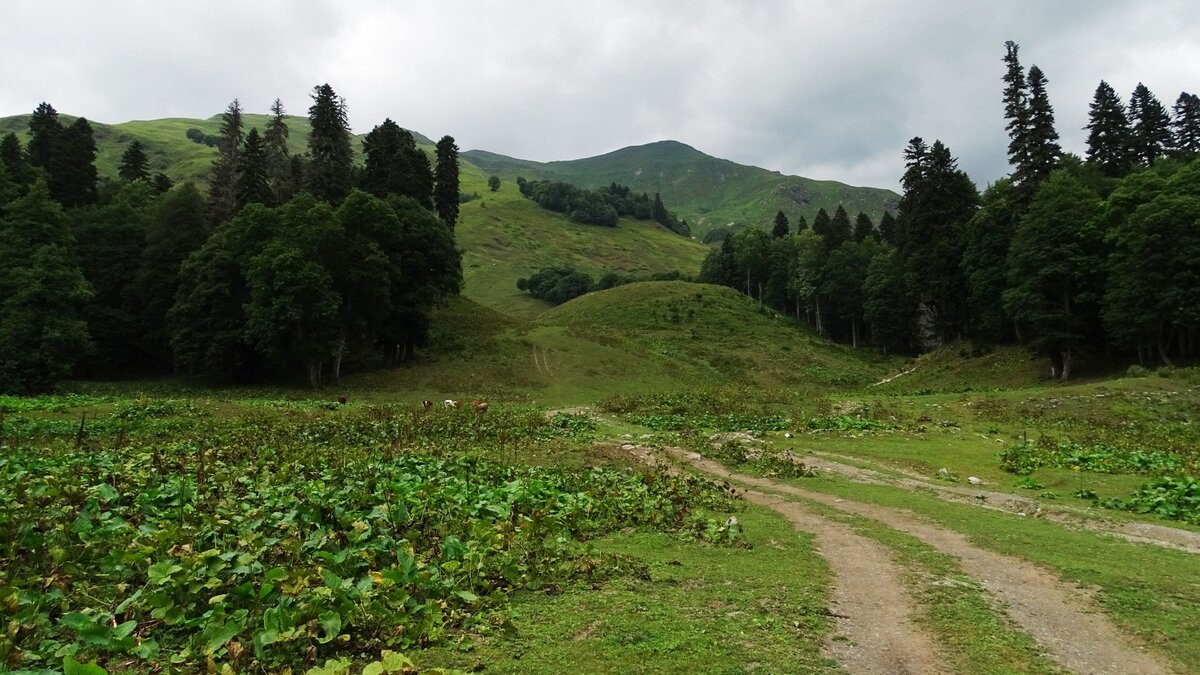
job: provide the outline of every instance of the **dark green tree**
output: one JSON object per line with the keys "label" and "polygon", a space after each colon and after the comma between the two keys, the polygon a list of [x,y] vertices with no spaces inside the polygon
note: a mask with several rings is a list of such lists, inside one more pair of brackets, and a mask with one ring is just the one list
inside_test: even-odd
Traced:
{"label": "dark green tree", "polygon": [[808,224],[804,215],[800,215],[797,220],[795,226],[795,233],[798,234],[804,230],[808,229]]}
{"label": "dark green tree", "polygon": [[960,338],[966,329],[967,307],[966,284],[961,265],[966,224],[974,214],[979,195],[970,178],[959,168],[949,149],[939,140],[927,149],[920,138],[913,138],[905,154],[908,167],[901,182],[905,190],[900,202],[898,219],[903,238],[902,252],[911,273],[920,283],[922,305],[929,318],[934,340],[943,341]]}
{"label": "dark green tree", "polygon": [[918,313],[918,295],[915,281],[899,251],[893,246],[886,245],[879,247],[870,261],[863,284],[863,318],[869,327],[874,342],[886,353],[893,351],[910,351],[915,343],[915,326]]}
{"label": "dark green tree", "polygon": [[720,246],[709,251],[702,263],[698,278],[699,282],[726,286],[732,288],[739,288],[739,273],[736,256],[733,246],[733,236],[727,236],[722,241]]}
{"label": "dark green tree", "polygon": [[237,180],[236,188],[237,208],[242,208],[247,204],[256,203],[271,205],[276,197],[271,185],[269,174],[269,155],[266,147],[256,128],[252,128],[246,135],[243,148],[238,157]]}
{"label": "dark green tree", "polygon": [[58,151],[59,138],[64,129],[53,106],[46,102],[41,102],[33,112],[29,123],[30,139],[26,147],[26,153],[30,166],[43,168],[49,173],[54,157]]}
{"label": "dark green tree", "polygon": [[349,194],[353,183],[353,153],[345,103],[334,91],[328,83],[314,87],[312,96],[313,104],[308,111],[311,129],[308,141],[309,157],[306,179],[309,193],[331,204],[338,204]]}
{"label": "dark green tree", "polygon": [[285,110],[281,100],[277,98],[270,107],[271,116],[266,125],[263,137],[266,159],[266,173],[275,198],[270,203],[282,204],[291,199],[299,187],[292,172],[292,163],[288,146],[289,134]]}
{"label": "dark green tree", "polygon": [[1174,106],[1174,117],[1173,121],[1175,148],[1180,157],[1186,161],[1193,159],[1200,155],[1200,96],[1182,91]]}
{"label": "dark green tree", "polygon": [[411,133],[406,140],[402,134],[402,130],[395,122],[388,118],[365,136],[363,143],[365,159],[362,187],[370,193],[381,198],[393,194],[406,194],[415,197],[410,188],[412,170],[406,150],[406,142],[412,142]]}
{"label": "dark green tree", "polygon": [[74,256],[74,241],[61,206],[53,201],[44,180],[37,180],[25,195],[5,205],[0,220],[0,392],[27,393],[44,391],[68,374],[92,350],[86,323],[79,315],[93,293]]}
{"label": "dark green tree", "polygon": [[1128,113],[1131,129],[1131,149],[1133,154],[1143,166],[1151,166],[1155,160],[1167,154],[1174,146],[1170,118],[1165,107],[1144,84],[1139,82],[1131,97],[1128,108]]}
{"label": "dark green tree", "polygon": [[136,266],[143,257],[146,232],[155,196],[147,182],[122,183],[106,204],[78,211],[74,213],[76,249],[82,270],[95,294],[82,313],[96,348],[83,373],[90,377],[127,377],[133,373],[146,374],[150,365],[141,341],[145,330]]}
{"label": "dark green tree", "polygon": [[812,231],[821,237],[824,243],[826,235],[830,230],[832,226],[832,220],[827,212],[824,208],[820,208],[814,218],[812,225]]}
{"label": "dark green tree", "polygon": [[26,171],[26,162],[23,149],[15,133],[10,132],[0,139],[0,162],[4,167],[10,180],[19,183],[23,182]]}
{"label": "dark green tree", "polygon": [[1105,175],[1112,177],[1120,177],[1127,173],[1133,162],[1130,149],[1131,134],[1124,104],[1113,88],[1105,82],[1101,81],[1094,95],[1093,101],[1090,105],[1087,144],[1087,161],[1098,166]]}
{"label": "dark green tree", "polygon": [[967,285],[970,335],[977,341],[986,344],[1003,342],[1010,338],[1012,323],[1003,310],[1003,294],[1006,287],[1008,251],[1019,214],[1016,195],[1011,180],[1001,179],[986,189],[981,200],[981,207],[967,223],[965,229],[965,242],[962,265]]}
{"label": "dark green tree", "polygon": [[67,208],[84,206],[94,203],[97,198],[98,174],[94,163],[97,152],[93,130],[86,118],[79,117],[59,134],[49,169],[49,185],[52,196]]}
{"label": "dark green tree", "polygon": [[1062,381],[1069,379],[1076,352],[1088,334],[1089,309],[1099,298],[1101,280],[1095,278],[1101,266],[1099,234],[1090,224],[1098,209],[1099,197],[1064,169],[1051,174],[1017,224],[1008,255],[1007,287],[1003,294],[1005,311],[1017,324],[1018,333],[1031,350],[1050,359],[1054,376]]}
{"label": "dark green tree", "polygon": [[165,365],[173,360],[170,353],[167,314],[174,302],[179,283],[180,267],[184,260],[203,245],[208,236],[207,219],[207,205],[204,195],[190,182],[176,187],[165,193],[151,209],[145,236],[145,245],[137,276],[135,301],[140,310],[143,333],[140,341],[156,361]]}
{"label": "dark green tree", "polygon": [[496,192],[500,189],[501,182],[500,177],[493,175],[488,178],[488,184],[490,192]]}
{"label": "dark green tree", "polygon": [[453,230],[458,220],[459,210],[459,173],[458,148],[453,137],[448,135],[441,138],[436,145],[436,160],[434,172],[435,181],[434,190],[434,202],[436,211],[446,225]]}
{"label": "dark green tree", "polygon": [[1028,87],[1025,76],[1025,72],[1019,61],[1019,45],[1012,41],[1006,41],[1004,46],[1006,51],[1003,60],[1006,70],[1002,79],[1005,85],[1003,92],[1005,127],[1010,139],[1008,147],[1009,164],[1015,169],[1026,165],[1028,161],[1030,124],[1030,117]]}
{"label": "dark green tree", "polygon": [[848,239],[835,248],[829,251],[826,260],[824,277],[819,292],[826,299],[834,314],[848,329],[848,339],[852,347],[858,347],[862,336],[862,322],[864,311],[864,285],[870,261],[878,245],[872,240],[861,243]]}
{"label": "dark green tree", "polygon": [[145,180],[150,177],[148,170],[148,158],[140,141],[134,140],[123,153],[119,168],[118,174],[121,179],[126,181]]}
{"label": "dark green tree", "polygon": [[902,247],[903,242],[900,236],[899,228],[894,216],[889,211],[885,211],[879,223],[879,232],[881,240],[890,244],[898,248]]}
{"label": "dark green tree", "polygon": [[856,218],[853,233],[853,239],[858,242],[861,242],[868,238],[880,239],[873,223],[868,215],[860,211]]}
{"label": "dark green tree", "polygon": [[787,217],[781,209],[775,216],[772,232],[772,236],[776,238],[786,237],[790,233],[789,226],[789,222]]}
{"label": "dark green tree", "polygon": [[1014,183],[1031,195],[1058,165],[1062,154],[1061,147],[1058,142],[1059,136],[1054,125],[1054,114],[1046,91],[1047,79],[1036,65],[1030,68],[1027,78],[1028,94],[1028,126],[1025,141],[1026,146],[1024,163],[1016,166],[1013,175]]}
{"label": "dark green tree", "polygon": [[220,140],[217,146],[218,154],[210,170],[209,187],[209,200],[210,216],[213,222],[218,224],[227,221],[237,212],[238,206],[237,198],[240,166],[240,154],[244,141],[244,130],[241,105],[238,99],[234,99],[222,115],[220,129]]}

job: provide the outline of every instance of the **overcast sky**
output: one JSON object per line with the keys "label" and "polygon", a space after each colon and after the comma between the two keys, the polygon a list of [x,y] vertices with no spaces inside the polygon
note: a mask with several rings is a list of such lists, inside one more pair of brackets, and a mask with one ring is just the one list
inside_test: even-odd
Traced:
{"label": "overcast sky", "polygon": [[1101,78],[1126,98],[1140,80],[1169,108],[1182,90],[1200,94],[1200,3],[1195,0],[862,1],[858,0],[561,0],[481,1],[293,0],[181,3],[158,0],[3,0],[0,10],[6,28],[0,46],[0,116],[27,113],[44,99],[63,112],[107,123],[166,117],[210,117],[236,96],[250,112],[264,112],[277,96],[293,114],[306,114],[313,85],[328,82],[346,100],[354,132],[367,132],[386,117],[433,138],[453,134],[462,150],[476,148],[533,160],[574,159],[662,139],[679,140],[718,157],[812,178],[897,189],[905,143],[913,136],[943,140],[980,187],[1007,173],[1001,99],[1004,40],[1020,43],[1022,64],[1043,69],[1065,149],[1083,154],[1088,102]]}

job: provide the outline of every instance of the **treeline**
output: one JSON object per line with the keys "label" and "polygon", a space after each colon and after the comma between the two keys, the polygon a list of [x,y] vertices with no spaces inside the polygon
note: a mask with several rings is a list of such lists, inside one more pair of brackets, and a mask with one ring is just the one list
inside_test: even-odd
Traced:
{"label": "treeline", "polygon": [[174,372],[212,373],[248,382],[274,373],[303,372],[311,385],[338,378],[346,358],[396,363],[409,357],[428,339],[428,310],[461,287],[461,260],[452,235],[458,211],[458,151],[449,135],[438,142],[435,165],[413,144],[411,135],[387,119],[367,136],[365,166],[355,168],[344,103],[327,84],[314,88],[307,153],[297,158],[287,152],[288,129],[282,104],[276,100],[264,134],[243,128],[240,104],[235,100],[224,113],[207,196],[190,183],[173,187],[147,172],[145,151],[136,140],[125,149],[118,177],[100,180],[94,167],[95,145],[84,118],[64,129],[50,104],[40,104],[31,121],[29,142],[23,147],[13,133],[0,140],[0,350],[0,391],[43,391],[64,377],[119,377]]}
{"label": "treeline", "polygon": [[1200,100],[1182,92],[1172,114],[1140,83],[1126,107],[1102,81],[1091,106],[1086,159],[1064,153],[1059,144],[1045,74],[1035,65],[1027,71],[1019,63],[1017,44],[1006,42],[1004,97],[1012,175],[991,185],[981,195],[944,144],[913,138],[905,150],[904,193],[895,218],[888,214],[872,232],[840,214],[795,235],[746,231],[730,237],[705,260],[699,280],[728,285],[810,322],[819,332],[847,342],[910,352],[967,337],[983,343],[1020,342],[1050,361],[1053,375],[1066,381],[1081,347],[1127,355],[1141,362],[1196,358],[1200,326]]}
{"label": "treeline", "polygon": [[515,179],[521,193],[545,209],[566,214],[574,222],[614,227],[621,216],[644,220],[651,220],[680,235],[690,237],[690,228],[686,221],[678,218],[664,206],[659,192],[652,198],[646,193],[635,193],[628,187],[612,182],[610,186],[592,190],[583,189],[561,181],[544,180],[528,181],[523,176]]}
{"label": "treeline", "polygon": [[632,275],[621,275],[610,271],[594,281],[591,276],[570,266],[550,266],[539,270],[528,278],[519,278],[516,285],[518,289],[529,294],[533,297],[547,301],[555,305],[561,304],[590,292],[604,290],[631,283],[643,281],[691,281],[688,277],[677,271],[657,273],[644,277]]}

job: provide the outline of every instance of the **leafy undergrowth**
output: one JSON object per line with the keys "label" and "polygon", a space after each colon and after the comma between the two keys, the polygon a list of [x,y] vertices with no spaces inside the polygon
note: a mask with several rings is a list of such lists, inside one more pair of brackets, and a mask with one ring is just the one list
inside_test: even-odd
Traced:
{"label": "leafy undergrowth", "polygon": [[[543,589],[574,580],[592,583],[637,571],[639,563],[595,549],[593,538],[630,527],[696,538],[710,529],[696,509],[731,509],[730,493],[704,480],[610,467],[583,468],[565,457],[570,437],[588,433],[581,425],[558,426],[532,408],[481,416],[461,411],[410,412],[391,408],[274,411],[255,408],[235,419],[209,415],[203,406],[127,404],[79,430],[75,421],[10,420],[0,471],[1,613],[8,630],[0,638],[0,666],[39,672],[60,668],[67,657],[118,671],[143,670],[157,664],[188,670],[266,671],[375,661],[384,650],[422,647],[441,640],[448,631],[507,621],[506,609],[514,591]],[[719,544],[730,538],[727,531],[712,535]]]}
{"label": "leafy undergrowth", "polygon": [[1158,475],[1200,468],[1200,455],[1183,455],[1167,452],[1120,447],[1103,444],[1087,446],[1069,441],[1060,441],[1044,436],[1035,441],[1025,441],[1011,445],[1000,453],[1000,465],[1006,471],[1019,475],[1028,475],[1038,468],[1051,467],[1110,474],[1131,474]]}
{"label": "leafy undergrowth", "polygon": [[1124,500],[1113,498],[1104,500],[1100,503],[1105,507],[1141,513],[1152,513],[1170,519],[1200,525],[1200,482],[1193,476],[1160,478],[1142,486],[1129,498]]}

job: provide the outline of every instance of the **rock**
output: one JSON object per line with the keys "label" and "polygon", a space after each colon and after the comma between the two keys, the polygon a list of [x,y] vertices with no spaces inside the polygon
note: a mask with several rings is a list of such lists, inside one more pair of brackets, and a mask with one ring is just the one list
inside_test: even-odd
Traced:
{"label": "rock", "polygon": [[630,443],[626,443],[621,445],[621,449],[623,450],[630,451],[635,449],[636,447],[634,444]]}
{"label": "rock", "polygon": [[969,476],[967,480],[972,485],[978,486],[983,484],[982,480],[974,476]]}
{"label": "rock", "polygon": [[760,442],[750,432],[726,432],[712,434],[709,438],[710,441],[718,445],[734,441],[748,443],[756,443]]}
{"label": "rock", "polygon": [[649,439],[653,438],[653,434],[644,434],[637,437],[642,440]]}
{"label": "rock", "polygon": [[729,527],[738,525],[738,521],[736,516],[730,516],[727,520],[725,524],[726,527]]}
{"label": "rock", "polygon": [[950,473],[948,469],[943,467],[943,468],[938,469],[937,474],[942,477],[949,477]]}
{"label": "rock", "polygon": [[784,438],[788,438],[789,439],[793,437],[793,434],[789,432],[785,432],[784,434]]}

